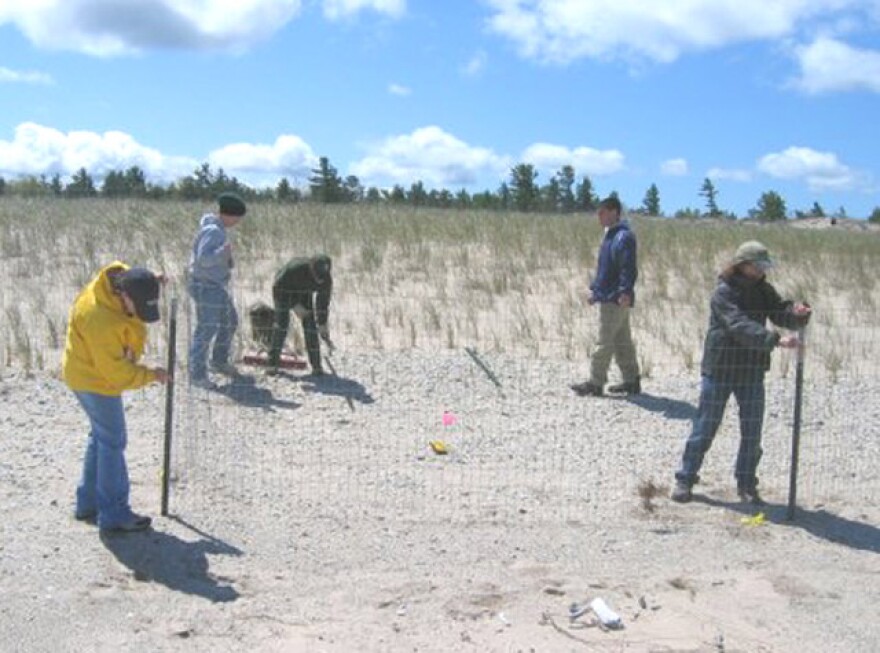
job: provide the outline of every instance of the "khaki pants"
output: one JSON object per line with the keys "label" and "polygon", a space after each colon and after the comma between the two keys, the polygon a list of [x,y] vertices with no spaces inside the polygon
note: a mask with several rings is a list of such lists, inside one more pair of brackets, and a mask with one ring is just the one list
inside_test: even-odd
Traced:
{"label": "khaki pants", "polygon": [[601,303],[600,308],[600,322],[599,339],[591,358],[591,383],[598,386],[604,386],[607,381],[608,371],[612,358],[614,358],[620,370],[623,382],[635,382],[639,377],[639,371],[636,350],[632,339],[630,327],[630,308],[625,308],[613,303]]}

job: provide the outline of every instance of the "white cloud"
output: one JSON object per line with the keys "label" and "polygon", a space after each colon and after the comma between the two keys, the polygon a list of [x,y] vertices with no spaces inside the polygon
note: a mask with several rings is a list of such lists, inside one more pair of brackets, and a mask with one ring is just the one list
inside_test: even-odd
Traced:
{"label": "white cloud", "polygon": [[463,74],[470,77],[475,77],[480,75],[484,70],[488,61],[488,57],[485,51],[481,50],[474,54],[468,62],[463,66],[462,71]]}
{"label": "white cloud", "polygon": [[863,90],[880,93],[880,51],[874,50],[857,49],[832,38],[820,37],[809,45],[796,48],[795,54],[800,66],[800,77],[794,82],[795,86],[810,94],[846,91]]}
{"label": "white cloud", "polygon": [[133,166],[141,167],[150,182],[167,183],[190,174],[205,161],[215,170],[222,168],[225,173],[253,186],[273,185],[281,177],[304,181],[319,159],[308,144],[296,135],[281,135],[271,144],[232,143],[214,150],[204,159],[166,155],[155,149],[140,144],[130,135],[117,131],[98,133],[86,131],[65,132],[33,123],[23,123],[17,127],[11,141],[0,140],[0,176],[40,175],[68,177],[83,167],[97,180],[101,180],[110,171],[127,169]]}
{"label": "white cloud", "polygon": [[821,152],[805,147],[790,147],[782,152],[766,154],[758,162],[757,167],[759,171],[779,179],[806,181],[810,189],[815,191],[828,190],[849,190],[862,184],[863,176],[838,160],[836,154],[828,152]]}
{"label": "white cloud", "polygon": [[54,83],[53,79],[49,74],[33,71],[18,71],[0,66],[0,83],[14,83],[37,84],[42,84],[49,85]]}
{"label": "white cloud", "polygon": [[643,60],[671,62],[685,52],[713,49],[739,42],[786,38],[816,17],[839,16],[869,6],[873,0],[694,0],[661,1],[651,0],[487,0],[493,12],[488,21],[490,29],[514,42],[524,57],[552,63],[567,63],[581,58]]}
{"label": "white cloud", "polygon": [[350,166],[350,173],[359,177],[364,185],[385,185],[391,183],[409,184],[420,180],[430,186],[447,187],[466,186],[476,183],[484,174],[501,177],[509,164],[507,160],[488,149],[472,146],[447,133],[437,126],[427,126],[415,130],[409,134],[394,136],[374,145],[368,155]]}
{"label": "white cloud", "polygon": [[27,2],[16,0],[0,0],[0,24],[13,23],[35,45],[49,49],[72,50],[100,56],[111,56],[155,48],[199,49],[242,49],[271,36],[300,12],[302,0],[128,0],[124,3],[105,0],[42,0]]}
{"label": "white cloud", "polygon": [[310,174],[310,170],[317,164],[318,158],[308,144],[296,135],[282,135],[271,145],[243,143],[230,144],[213,151],[208,155],[208,162],[214,169],[221,168],[229,175],[238,177],[247,183],[259,186],[272,184],[281,177],[296,179],[304,179]]}
{"label": "white cloud", "polygon": [[719,168],[711,168],[707,173],[707,177],[711,179],[722,180],[746,183],[752,181],[752,173],[750,170],[738,169],[729,169]]}
{"label": "white cloud", "polygon": [[406,0],[323,0],[323,9],[325,17],[331,20],[346,18],[364,10],[369,10],[395,18],[402,16],[406,9]]}
{"label": "white cloud", "polygon": [[521,157],[522,162],[534,165],[536,169],[552,175],[565,165],[571,165],[577,175],[608,175],[621,171],[624,167],[624,155],[616,149],[606,150],[599,150],[587,147],[568,148],[564,146],[542,143],[537,143],[526,148]]}
{"label": "white cloud", "polygon": [[392,83],[388,87],[388,92],[393,95],[405,97],[411,95],[411,89],[403,85]]}
{"label": "white cloud", "polygon": [[666,176],[685,176],[688,174],[689,170],[688,162],[683,158],[674,158],[662,162],[660,167],[661,173]]}
{"label": "white cloud", "polygon": [[170,181],[191,172],[198,165],[195,160],[183,157],[169,157],[152,148],[140,144],[129,135],[118,131],[109,131],[101,134],[87,131],[72,131],[65,133],[55,129],[28,122],[18,126],[11,141],[0,140],[0,174],[11,177],[21,175],[54,175],[69,176],[84,167],[93,177],[100,179],[110,171],[127,169],[133,166],[139,166],[150,179],[157,181]]}

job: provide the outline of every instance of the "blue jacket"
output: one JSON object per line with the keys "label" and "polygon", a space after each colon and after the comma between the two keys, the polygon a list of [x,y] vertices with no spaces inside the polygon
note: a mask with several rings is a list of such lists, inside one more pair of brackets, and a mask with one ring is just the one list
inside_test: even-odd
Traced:
{"label": "blue jacket", "polygon": [[199,230],[194,240],[190,262],[189,271],[190,280],[195,282],[215,285],[226,287],[231,275],[232,260],[229,250],[225,248],[227,241],[226,229],[220,217],[213,214],[208,214],[201,217]]}
{"label": "blue jacket", "polygon": [[590,287],[594,301],[601,303],[615,303],[622,294],[629,294],[635,302],[634,287],[637,277],[637,249],[635,236],[626,223],[620,222],[607,230],[600,247],[598,258],[596,275]]}

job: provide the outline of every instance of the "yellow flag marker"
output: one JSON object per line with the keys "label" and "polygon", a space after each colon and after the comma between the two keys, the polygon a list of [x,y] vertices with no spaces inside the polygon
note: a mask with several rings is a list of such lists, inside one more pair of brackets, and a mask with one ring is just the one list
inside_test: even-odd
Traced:
{"label": "yellow flag marker", "polygon": [[447,454],[449,450],[447,445],[443,440],[436,439],[429,441],[429,445],[434,452],[439,455],[443,455]]}
{"label": "yellow flag marker", "polygon": [[762,525],[766,523],[766,515],[762,512],[760,512],[755,515],[751,517],[744,517],[740,519],[741,523],[749,527],[756,527]]}

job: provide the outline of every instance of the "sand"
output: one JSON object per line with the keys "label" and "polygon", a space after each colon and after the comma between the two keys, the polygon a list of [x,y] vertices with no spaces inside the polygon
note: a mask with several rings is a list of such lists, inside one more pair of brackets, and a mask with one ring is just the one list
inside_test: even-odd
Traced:
{"label": "sand", "polygon": [[[248,375],[213,392],[177,390],[169,517],[158,515],[165,393],[158,386],[126,395],[133,507],[154,516],[153,529],[139,534],[107,535],[72,518],[72,502],[85,440],[85,419],[66,387],[50,373],[0,372],[0,506],[0,650],[9,651],[619,651],[868,652],[880,649],[880,485],[876,428],[877,379],[810,385],[805,413],[800,510],[786,521],[792,378],[769,380],[762,486],[769,505],[759,511],[736,501],[731,473],[737,428],[733,408],[707,461],[694,503],[679,506],[666,498],[698,394],[695,375],[645,379],[645,395],[629,400],[576,398],[567,386],[584,375],[578,364],[486,356],[501,389],[463,352],[413,352],[338,352],[333,361],[338,376],[315,383],[296,372],[272,379],[242,367]],[[568,609],[600,597],[622,617],[622,630],[602,630],[591,611],[572,621]],[[440,457],[427,446],[430,439],[444,439],[451,451]],[[455,424],[443,426],[442,413],[454,414]]]}

